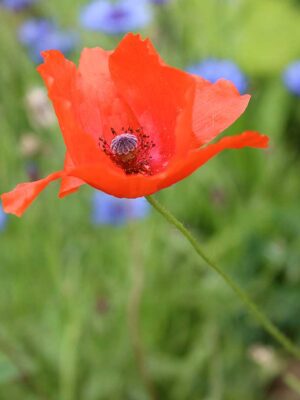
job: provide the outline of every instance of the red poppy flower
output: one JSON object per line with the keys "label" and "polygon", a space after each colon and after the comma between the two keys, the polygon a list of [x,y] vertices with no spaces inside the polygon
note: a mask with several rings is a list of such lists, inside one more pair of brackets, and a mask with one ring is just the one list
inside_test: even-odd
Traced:
{"label": "red poppy flower", "polygon": [[72,193],[85,183],[116,197],[134,198],[148,195],[167,187],[188,176],[222,150],[231,148],[254,147],[267,148],[268,138],[256,132],[247,131],[238,136],[226,137],[213,144],[207,144],[229,126],[243,113],[250,99],[249,95],[240,95],[234,85],[229,81],[221,80],[213,84],[205,80],[167,65],[162,61],[149,40],[143,41],[139,35],[127,34],[114,51],[106,51],[100,48],[84,49],[81,56],[78,69],[58,51],[50,50],[43,53],[44,63],[37,68],[44,80],[57,115],[67,150],[63,170],[51,174],[47,177],[38,181],[20,184],[13,191],[1,195],[5,211],[20,216],[44,188],[53,180],[62,179],[59,198]]}

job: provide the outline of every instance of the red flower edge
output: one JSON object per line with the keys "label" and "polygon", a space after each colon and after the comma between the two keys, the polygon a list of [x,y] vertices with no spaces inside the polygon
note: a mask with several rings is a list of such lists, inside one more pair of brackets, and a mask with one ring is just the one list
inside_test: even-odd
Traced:
{"label": "red flower edge", "polygon": [[39,181],[19,184],[13,191],[1,195],[3,207],[6,212],[20,216],[45,187],[52,181],[61,178],[60,198],[76,191],[84,183],[117,197],[133,198],[147,196],[167,187],[188,176],[214,156],[225,149],[236,149],[246,147],[264,148],[268,146],[268,137],[257,132],[248,131],[236,136],[225,137],[215,143],[209,143],[234,122],[244,111],[250,99],[250,95],[240,95],[234,85],[229,81],[221,80],[213,84],[203,79],[169,66],[162,61],[149,40],[143,41],[139,35],[127,34],[113,52],[97,48],[83,50],[78,68],[58,51],[52,50],[43,52],[44,63],[37,68],[48,89],[48,93],[56,112],[67,150],[63,170],[53,173]]}

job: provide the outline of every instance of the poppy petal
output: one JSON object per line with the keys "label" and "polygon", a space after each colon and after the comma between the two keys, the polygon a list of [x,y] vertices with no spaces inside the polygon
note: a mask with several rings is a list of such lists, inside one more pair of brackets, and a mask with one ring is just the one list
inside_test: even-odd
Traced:
{"label": "poppy petal", "polygon": [[60,178],[64,175],[64,171],[59,171],[51,174],[44,178],[34,182],[23,183],[19,184],[10,192],[5,193],[1,195],[2,203],[4,211],[7,213],[15,214],[16,216],[20,217],[36,198],[40,193],[41,191],[45,189],[48,184],[53,181]]}
{"label": "poppy petal", "polygon": [[195,76],[197,82],[193,115],[193,130],[198,141],[198,147],[209,142],[228,127],[245,111],[250,99],[250,95],[240,95],[235,86],[229,81],[222,79],[213,84],[205,80]]}
{"label": "poppy petal", "polygon": [[197,146],[197,141],[195,140],[195,136],[192,130],[191,122],[192,120],[194,103],[195,89],[194,87],[186,92],[186,103],[184,108],[179,114],[177,118],[175,130],[175,136],[176,148],[174,157],[170,161],[173,163],[180,159],[184,158],[189,151]]}
{"label": "poppy petal", "polygon": [[[162,160],[167,160],[175,153],[175,145],[174,132],[178,115],[184,109],[186,102],[186,92],[195,87],[195,80],[193,76],[186,73],[175,68],[168,66],[162,61],[151,43],[148,39],[143,41],[139,35],[128,34],[121,42],[114,52],[110,55],[109,64],[112,77],[121,96],[123,96],[138,119],[145,132],[149,134],[159,150]],[[191,125],[187,131],[191,132]]]}
{"label": "poppy petal", "polygon": [[76,66],[64,57],[62,53],[56,50],[50,50],[42,53],[45,62],[39,66],[38,70],[44,80],[48,90],[48,94],[52,102],[59,121],[60,127],[63,134],[66,146],[74,163],[79,164],[92,161],[95,162],[99,161],[99,149],[95,140],[89,135],[83,131],[77,114],[74,106],[75,100],[80,94],[75,90],[76,80]]}
{"label": "poppy petal", "polygon": [[77,167],[74,170],[70,171],[70,175],[77,177],[83,180],[91,186],[97,189],[116,197],[125,198],[133,198],[142,197],[153,193],[158,190],[160,180],[164,174],[160,173],[152,176],[136,175],[127,175],[123,172],[119,173],[111,169],[105,171],[98,165],[87,165],[83,166]]}
{"label": "poppy petal", "polygon": [[77,104],[78,113],[85,131],[91,134],[98,141],[99,136],[108,140],[112,137],[111,128],[113,128],[116,132],[120,132],[122,127],[136,129],[138,126],[136,119],[129,107],[119,95],[113,82],[110,73],[108,63],[110,52],[104,50],[100,48],[93,48],[91,49],[85,48],[81,55],[79,64],[77,86],[80,93],[80,98]]}
{"label": "poppy petal", "polygon": [[168,176],[160,184],[160,189],[167,187],[187,177],[216,155],[226,149],[239,149],[244,147],[263,148],[267,148],[268,146],[269,139],[266,135],[262,135],[258,132],[252,131],[247,131],[239,135],[225,137],[216,143],[208,145],[203,148],[191,151],[189,156],[184,161],[173,166],[172,170],[168,170]]}
{"label": "poppy petal", "polygon": [[[77,191],[79,187],[86,183],[79,179],[66,175],[62,177],[61,182],[59,194],[59,198],[62,198]],[[74,168],[74,164],[69,154],[67,153],[65,158],[64,169],[66,172]]]}

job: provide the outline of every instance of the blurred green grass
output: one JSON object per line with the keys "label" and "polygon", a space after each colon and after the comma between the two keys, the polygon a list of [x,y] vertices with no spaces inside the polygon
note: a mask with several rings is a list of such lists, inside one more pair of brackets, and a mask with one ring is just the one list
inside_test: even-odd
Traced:
{"label": "blurred green grass", "polygon": [[[59,201],[56,196],[58,185],[53,183],[40,197],[21,219],[10,217],[5,231],[0,234],[0,316],[0,400],[45,398],[65,400],[148,399],[136,365],[128,325],[128,304],[132,286],[132,268],[138,251],[144,273],[144,287],[141,308],[141,329],[149,370],[161,400],[254,400],[276,399],[267,389],[274,376],[265,376],[249,356],[249,350],[253,344],[271,345],[287,364],[289,359],[249,316],[229,289],[197,259],[186,242],[154,213],[144,221],[123,227],[93,227],[90,222],[90,188],[84,188],[77,194]],[[150,36],[167,61],[181,68],[206,56],[218,56],[234,59],[249,75],[253,97],[248,111],[228,132],[237,133],[245,129],[257,129],[271,136],[271,148],[265,152],[253,150],[232,151],[218,156],[188,179],[158,194],[159,199],[196,234],[209,254],[243,286],[281,329],[296,342],[300,343],[300,299],[299,148],[299,137],[290,142],[289,131],[299,132],[296,111],[298,101],[288,94],[281,81],[281,70],[300,53],[300,7],[295,1],[255,0],[225,1],[175,0],[168,7],[157,10],[154,22],[143,34]],[[35,131],[49,148],[48,155],[39,161],[43,175],[60,168],[63,161],[64,147],[58,127],[36,130],[25,111],[24,99],[27,89],[42,83],[25,50],[17,43],[15,31],[22,17],[0,10],[0,35],[0,124],[1,128],[0,187],[2,192],[27,179],[18,145],[23,132]],[[52,0],[39,3],[35,13],[55,17],[62,26],[79,28],[77,18],[82,1]],[[82,31],[82,46],[100,46],[113,49],[118,39]],[[34,395],[15,366],[16,358],[39,390]],[[79,51],[71,57],[78,60]]]}

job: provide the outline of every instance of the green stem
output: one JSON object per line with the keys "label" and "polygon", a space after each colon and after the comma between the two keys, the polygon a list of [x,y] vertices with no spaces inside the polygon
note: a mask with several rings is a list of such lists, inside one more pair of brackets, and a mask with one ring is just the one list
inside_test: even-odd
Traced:
{"label": "green stem", "polygon": [[250,298],[239,285],[235,283],[229,275],[228,275],[213,262],[210,259],[202,250],[199,244],[193,235],[187,230],[183,224],[179,221],[164,207],[154,198],[150,196],[145,197],[151,205],[172,225],[174,225],[186,238],[201,258],[227,283],[252,313],[269,334],[276,340],[291,354],[300,359],[300,349],[291,342],[289,338],[284,335],[272,322],[258,307]]}

